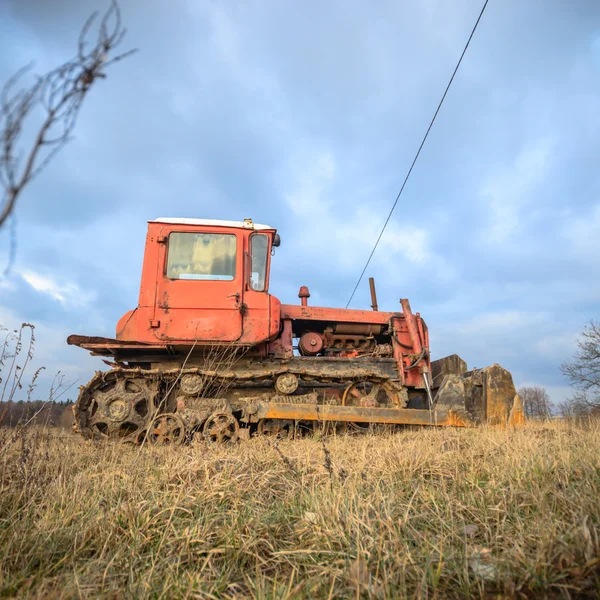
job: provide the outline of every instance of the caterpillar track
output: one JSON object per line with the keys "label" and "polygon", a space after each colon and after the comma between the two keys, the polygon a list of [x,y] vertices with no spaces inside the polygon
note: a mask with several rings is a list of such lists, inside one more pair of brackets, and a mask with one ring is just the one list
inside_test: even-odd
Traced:
{"label": "caterpillar track", "polygon": [[77,430],[88,438],[106,438],[139,444],[143,442],[179,444],[196,436],[211,441],[232,441],[249,437],[250,433],[287,437],[298,431],[310,430],[315,420],[308,413],[305,419],[293,418],[278,419],[262,415],[275,409],[301,413],[308,407],[317,414],[320,409],[324,416],[330,406],[403,409],[409,401],[406,389],[390,378],[389,373],[393,371],[393,361],[365,362],[357,367],[352,360],[338,361],[331,365],[323,365],[322,361],[291,360],[285,365],[270,364],[266,365],[248,363],[224,370],[211,370],[200,367],[169,369],[116,368],[106,372],[98,372],[86,386],[82,386],[74,411]]}

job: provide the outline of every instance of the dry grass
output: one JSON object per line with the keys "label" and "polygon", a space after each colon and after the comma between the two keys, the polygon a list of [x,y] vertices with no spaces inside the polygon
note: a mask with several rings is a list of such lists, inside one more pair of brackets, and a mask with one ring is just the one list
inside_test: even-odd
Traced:
{"label": "dry grass", "polygon": [[135,598],[311,598],[342,597],[409,598],[507,597],[594,597],[600,586],[600,426],[577,427],[554,424],[514,430],[407,430],[378,437],[337,437],[281,442],[277,449],[261,438],[232,447],[139,448],[83,442],[69,434],[59,438],[42,431],[25,431],[10,443],[11,432],[3,432],[0,469],[0,594],[4,596],[66,598],[76,597]]}

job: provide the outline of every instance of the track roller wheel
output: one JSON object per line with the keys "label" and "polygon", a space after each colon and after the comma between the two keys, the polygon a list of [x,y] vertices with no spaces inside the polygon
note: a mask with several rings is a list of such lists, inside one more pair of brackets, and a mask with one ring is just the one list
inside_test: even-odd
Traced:
{"label": "track roller wheel", "polygon": [[203,433],[205,441],[216,443],[232,443],[237,441],[239,436],[239,425],[236,418],[230,413],[222,412],[215,412],[206,421],[203,427]]}
{"label": "track roller wheel", "polygon": [[274,419],[263,419],[258,422],[257,433],[262,436],[273,437],[279,439],[292,439],[294,436],[294,421],[290,420]]}
{"label": "track roller wheel", "polygon": [[178,415],[171,413],[168,413],[159,415],[153,419],[148,431],[147,438],[151,445],[179,445],[184,441],[186,433],[185,425],[182,420]]}
{"label": "track roller wheel", "polygon": [[203,391],[204,385],[204,381],[201,375],[191,373],[187,373],[182,376],[180,382],[180,389],[183,394],[189,396],[198,396]]}
{"label": "track roller wheel", "polygon": [[291,373],[283,373],[276,378],[275,385],[275,389],[280,393],[286,395],[293,394],[297,390],[299,383],[298,378],[295,374]]}

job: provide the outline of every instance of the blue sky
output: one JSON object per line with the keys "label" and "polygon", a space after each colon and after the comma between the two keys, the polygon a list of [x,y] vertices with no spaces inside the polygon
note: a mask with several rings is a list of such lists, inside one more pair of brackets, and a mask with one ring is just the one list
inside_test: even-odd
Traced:
{"label": "blue sky", "polygon": [[[36,363],[48,367],[40,394],[58,369],[79,386],[103,363],[64,343],[69,333],[113,336],[117,318],[136,305],[146,222],[159,216],[252,219],[277,227],[283,240],[273,263],[271,292],[285,302],[296,303],[299,285],[309,285],[312,305],[345,306],[482,5],[472,0],[404,2],[230,2],[121,0],[129,43],[141,52],[119,64],[91,92],[81,114],[74,141],[26,191],[17,208],[18,257],[12,276],[0,283],[0,324],[11,328],[26,320],[37,324]],[[376,279],[381,310],[397,310],[399,297],[408,297],[429,324],[433,357],[457,352],[473,367],[499,362],[512,371],[517,385],[543,385],[557,402],[569,393],[558,366],[572,355],[577,334],[589,319],[600,317],[600,4],[594,0],[491,0],[423,152],[366,275]],[[72,56],[79,29],[93,8],[106,9],[106,0],[0,0],[0,82],[33,58],[40,73]],[[0,264],[6,264],[9,238],[6,228],[0,231]],[[369,307],[366,278],[351,306]]]}

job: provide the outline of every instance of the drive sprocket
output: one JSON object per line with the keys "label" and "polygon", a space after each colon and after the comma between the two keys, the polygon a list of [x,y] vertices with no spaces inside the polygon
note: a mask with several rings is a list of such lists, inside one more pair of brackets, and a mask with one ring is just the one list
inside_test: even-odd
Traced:
{"label": "drive sprocket", "polygon": [[155,413],[159,382],[129,373],[110,371],[97,374],[88,385],[83,387],[74,409],[76,423],[83,436],[106,438],[138,443],[143,439],[149,422]]}

